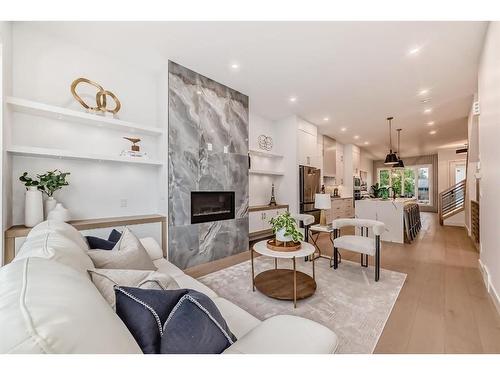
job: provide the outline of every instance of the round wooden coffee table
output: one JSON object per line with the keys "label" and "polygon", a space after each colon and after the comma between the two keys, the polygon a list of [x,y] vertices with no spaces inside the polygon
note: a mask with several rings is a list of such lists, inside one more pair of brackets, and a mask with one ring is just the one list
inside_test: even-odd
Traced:
{"label": "round wooden coffee table", "polygon": [[[293,251],[276,251],[272,250],[267,247],[267,239],[254,244],[251,250],[252,284],[253,290],[257,289],[266,296],[282,300],[293,300],[295,308],[297,300],[306,298],[314,294],[316,289],[314,260],[312,263],[312,277],[302,272],[296,270],[296,258],[303,258],[315,253],[315,247],[307,242],[301,242],[301,249]],[[275,265],[274,269],[264,271],[255,276],[254,271],[254,251],[262,255],[274,258]],[[292,259],[293,265],[293,269],[278,269],[278,259]]]}

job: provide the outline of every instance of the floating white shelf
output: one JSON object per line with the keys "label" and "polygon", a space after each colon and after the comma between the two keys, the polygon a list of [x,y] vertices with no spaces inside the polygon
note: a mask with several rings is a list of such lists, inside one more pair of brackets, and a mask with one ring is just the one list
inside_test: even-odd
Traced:
{"label": "floating white shelf", "polygon": [[266,151],[253,149],[249,149],[249,153],[254,155],[267,157],[274,158],[282,158],[283,156],[283,155],[270,152]]}
{"label": "floating white shelf", "polygon": [[251,174],[269,175],[273,175],[280,176],[284,175],[284,172],[282,171],[275,172],[277,171],[260,170],[250,169],[249,172]]}
{"label": "floating white shelf", "polygon": [[163,129],[151,126],[147,126],[135,123],[125,121],[113,118],[71,109],[50,105],[29,100],[13,97],[7,97],[6,101],[13,110],[17,112],[40,116],[58,120],[62,120],[79,123],[87,125],[104,127],[109,129],[141,134],[157,136],[164,133]]}
{"label": "floating white shelf", "polygon": [[70,159],[85,160],[102,161],[113,162],[128,163],[148,165],[159,166],[163,165],[162,161],[144,158],[106,155],[93,154],[89,153],[75,152],[68,150],[46,148],[22,146],[12,146],[7,149],[8,153],[19,156],[30,156],[51,158]]}

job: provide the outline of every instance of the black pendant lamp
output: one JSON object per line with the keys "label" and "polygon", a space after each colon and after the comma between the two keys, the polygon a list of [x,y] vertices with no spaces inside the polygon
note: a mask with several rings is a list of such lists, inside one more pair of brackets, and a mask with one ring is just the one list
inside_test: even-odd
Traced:
{"label": "black pendant lamp", "polygon": [[400,156],[400,133],[402,129],[396,129],[398,133],[398,146],[397,151],[398,163],[394,165],[393,164],[393,168],[403,169],[404,167],[404,163]]}
{"label": "black pendant lamp", "polygon": [[389,123],[389,132],[390,148],[389,152],[386,157],[384,163],[385,165],[389,165],[391,166],[397,164],[399,161],[397,156],[392,150],[392,134],[391,136],[392,130],[392,126],[391,122],[393,119],[393,117],[388,117],[387,119]]}

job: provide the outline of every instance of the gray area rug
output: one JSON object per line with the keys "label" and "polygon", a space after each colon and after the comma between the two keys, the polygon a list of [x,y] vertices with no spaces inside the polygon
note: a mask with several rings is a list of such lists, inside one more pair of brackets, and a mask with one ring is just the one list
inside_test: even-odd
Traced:
{"label": "gray area rug", "polygon": [[[293,306],[293,302],[276,300],[265,296],[258,291],[252,292],[251,283],[251,268],[250,260],[210,274],[198,279],[221,296],[233,302],[261,320],[280,314],[296,315],[310,319],[327,326],[336,333],[339,339],[338,353],[372,353],[380,336],[406,278],[406,274],[382,269],[379,282],[374,281],[374,267],[364,268],[358,263],[343,260],[337,270],[330,269],[328,259],[318,259],[316,263],[316,275],[317,289],[314,295],[306,299],[298,301],[296,310]],[[274,267],[273,259],[261,256],[255,259],[255,274]],[[297,261],[297,269],[312,275],[312,266],[310,262],[305,262],[301,259]],[[281,259],[279,263],[279,268],[292,268],[291,260]]]}

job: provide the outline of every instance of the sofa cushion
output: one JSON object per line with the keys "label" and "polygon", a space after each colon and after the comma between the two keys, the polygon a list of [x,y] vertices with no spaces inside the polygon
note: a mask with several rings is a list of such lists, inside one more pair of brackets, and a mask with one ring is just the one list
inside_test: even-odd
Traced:
{"label": "sofa cushion", "polygon": [[267,319],[240,339],[230,347],[223,352],[226,354],[329,354],[334,353],[338,342],[337,336],[329,329],[313,321],[296,316],[286,315],[279,315]]}
{"label": "sofa cushion", "polygon": [[234,343],[236,339],[229,329],[227,324],[214,302],[204,294],[190,290],[182,296],[169,315],[163,326],[163,331],[160,352],[163,354],[220,354],[227,348]]}
{"label": "sofa cushion", "polygon": [[157,270],[144,247],[142,245],[139,239],[126,227],[119,241],[112,250],[107,251],[97,250],[89,250],[88,254],[96,268],[121,269],[152,270]]}
{"label": "sofa cushion", "polygon": [[163,325],[166,321],[170,313],[182,296],[187,293],[187,289],[167,290],[152,290],[115,286],[116,300],[116,312],[125,324],[142,350],[146,354],[155,354],[160,352],[161,337],[163,333]]}
{"label": "sofa cushion", "polygon": [[163,251],[162,249],[156,241],[156,240],[150,237],[145,237],[147,238],[142,238],[140,239],[141,243],[144,247],[153,261],[160,260],[164,259],[163,255]]}
{"label": "sofa cushion", "polygon": [[22,260],[27,258],[34,257],[43,258],[56,261],[69,266],[82,273],[88,278],[87,270],[94,267],[92,262],[87,253],[88,248],[84,239],[78,231],[70,225],[59,221],[50,220],[41,223],[33,228],[28,235],[25,242],[21,247],[14,261]]}
{"label": "sofa cushion", "polygon": [[108,237],[108,241],[116,243],[120,240],[122,233],[115,229],[113,229],[110,233]]}
{"label": "sofa cushion", "polygon": [[261,321],[238,306],[224,298],[220,297],[217,297],[212,299],[226,321],[230,330],[238,339],[242,337],[250,331],[261,323]]}
{"label": "sofa cushion", "polygon": [[180,276],[172,276],[178,284],[180,288],[192,289],[200,292],[206,295],[211,298],[217,297],[217,294],[211,289],[205,285],[188,275],[184,274]]}
{"label": "sofa cushion", "polygon": [[85,238],[88,244],[90,250],[91,249],[111,250],[115,247],[116,243],[99,237],[91,236],[85,236]]}
{"label": "sofa cushion", "polygon": [[114,353],[133,354],[142,353],[134,339],[125,326],[99,293],[90,280],[87,274],[83,274],[61,263],[36,257],[17,260],[0,269],[0,353]]}
{"label": "sofa cushion", "polygon": [[[173,277],[176,277],[184,275],[184,272],[176,266],[165,259],[163,258],[159,258],[161,259],[154,260],[153,262],[156,267],[157,267],[158,271],[165,273]],[[148,251],[149,253],[149,249],[145,244],[145,247]],[[145,240],[146,239],[141,239],[141,242]]]}
{"label": "sofa cushion", "polygon": [[176,281],[171,277],[165,274],[156,271],[140,270],[101,269],[89,270],[89,272],[92,281],[102,295],[114,310],[116,305],[114,285],[147,289],[156,289],[161,290],[174,289],[178,289],[179,287]]}

